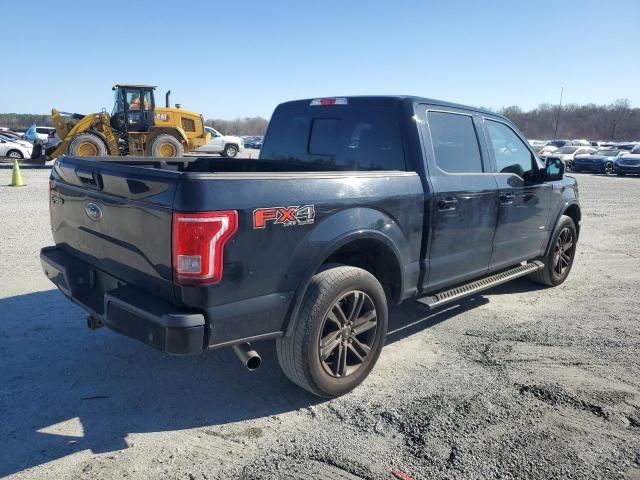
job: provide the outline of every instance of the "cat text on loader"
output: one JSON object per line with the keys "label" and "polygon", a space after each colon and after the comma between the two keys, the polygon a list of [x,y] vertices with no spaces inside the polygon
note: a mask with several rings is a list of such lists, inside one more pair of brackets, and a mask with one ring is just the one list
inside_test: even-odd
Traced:
{"label": "cat text on loader", "polygon": [[85,157],[114,156],[124,155],[166,157],[180,157],[184,154],[210,142],[210,135],[204,128],[204,119],[201,114],[183,109],[177,103],[174,109],[169,106],[169,91],[166,95],[166,107],[156,107],[154,94],[155,86],[123,84],[113,86],[115,94],[113,111],[110,115],[104,111],[88,115],[71,114],[52,109],[52,120],[58,136],[61,140],[61,144],[46,149],[46,158],[55,158],[64,154]]}

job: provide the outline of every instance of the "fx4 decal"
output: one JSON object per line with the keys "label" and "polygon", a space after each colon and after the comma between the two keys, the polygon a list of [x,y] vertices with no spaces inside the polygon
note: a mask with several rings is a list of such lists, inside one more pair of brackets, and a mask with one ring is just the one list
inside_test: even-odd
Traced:
{"label": "fx4 decal", "polygon": [[259,229],[266,228],[268,222],[284,226],[308,225],[314,223],[315,217],[315,212],[314,205],[305,205],[301,206],[278,207],[264,208],[258,208],[253,211],[253,221],[254,229]]}

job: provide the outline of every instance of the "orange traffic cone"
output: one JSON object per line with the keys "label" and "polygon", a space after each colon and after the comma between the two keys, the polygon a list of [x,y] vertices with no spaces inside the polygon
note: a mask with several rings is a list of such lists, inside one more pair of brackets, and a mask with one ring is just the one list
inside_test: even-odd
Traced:
{"label": "orange traffic cone", "polygon": [[18,162],[17,160],[14,160],[13,166],[12,177],[12,181],[10,185],[10,186],[17,187],[25,186],[24,182],[23,182]]}

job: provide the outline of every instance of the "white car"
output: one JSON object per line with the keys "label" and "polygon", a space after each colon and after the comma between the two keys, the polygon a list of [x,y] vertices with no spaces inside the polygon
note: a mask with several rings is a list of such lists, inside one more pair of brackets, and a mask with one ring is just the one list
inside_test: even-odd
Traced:
{"label": "white car", "polygon": [[545,141],[532,139],[528,139],[528,141],[531,146],[535,151],[539,151],[540,150],[547,145],[547,142]]}
{"label": "white car", "polygon": [[55,134],[55,128],[51,127],[38,127],[37,125],[36,130],[36,134],[38,138],[39,139],[44,143],[48,142],[49,136]]}
{"label": "white car", "polygon": [[7,135],[2,131],[0,131],[0,139],[19,144],[27,149],[32,149],[33,145],[29,142],[26,140],[17,139],[17,138]]}
{"label": "white car", "polygon": [[197,152],[208,153],[217,153],[223,156],[233,158],[240,152],[244,150],[244,143],[242,138],[235,136],[222,135],[222,134],[213,128],[208,126],[204,129],[211,134],[212,139],[208,144],[204,145],[197,149]]}
{"label": "white car", "polygon": [[27,159],[31,158],[32,151],[33,147],[31,146],[27,147],[16,142],[9,141],[2,138],[0,138],[0,157],[7,157],[11,159]]}

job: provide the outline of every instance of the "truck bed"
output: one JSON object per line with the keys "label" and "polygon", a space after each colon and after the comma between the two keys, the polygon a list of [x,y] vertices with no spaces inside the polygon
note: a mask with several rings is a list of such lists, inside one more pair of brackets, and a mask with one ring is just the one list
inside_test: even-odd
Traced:
{"label": "truck bed", "polygon": [[[109,288],[132,288],[189,312],[202,313],[207,320],[206,345],[217,345],[262,335],[279,335],[286,327],[287,314],[297,289],[335,241],[352,231],[371,232],[386,239],[397,249],[406,279],[398,285],[400,298],[414,294],[420,269],[419,256],[423,221],[424,197],[421,180],[415,172],[316,170],[299,162],[198,158],[166,160],[154,158],[77,158],[66,156],[58,159],[52,169],[51,192],[51,224],[56,247],[96,270]],[[219,283],[203,286],[179,285],[174,278],[172,252],[172,217],[175,212],[200,212],[205,211],[238,211],[238,229],[224,249],[224,276]],[[259,209],[308,207],[314,214],[310,221],[293,224],[268,224],[263,228],[256,227],[254,212]],[[92,209],[100,210],[100,219],[91,219]],[[109,291],[98,285],[99,295],[108,295]]]}

